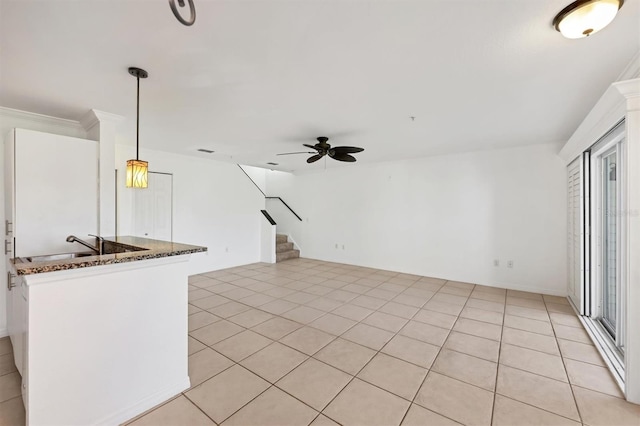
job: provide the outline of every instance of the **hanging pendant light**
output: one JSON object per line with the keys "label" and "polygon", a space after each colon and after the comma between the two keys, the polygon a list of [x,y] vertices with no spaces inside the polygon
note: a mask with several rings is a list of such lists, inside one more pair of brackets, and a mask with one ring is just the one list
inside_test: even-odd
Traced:
{"label": "hanging pendant light", "polygon": [[556,15],[553,21],[553,25],[565,38],[575,39],[587,37],[601,30],[613,21],[619,9],[623,6],[624,0],[579,0],[574,2],[566,7]]}
{"label": "hanging pendant light", "polygon": [[127,161],[126,182],[126,187],[139,188],[147,188],[148,184],[148,162],[139,160],[139,115],[140,93],[140,78],[147,78],[148,74],[145,70],[131,66],[128,70],[129,73],[137,78],[137,105],[136,128],[136,159],[129,160]]}

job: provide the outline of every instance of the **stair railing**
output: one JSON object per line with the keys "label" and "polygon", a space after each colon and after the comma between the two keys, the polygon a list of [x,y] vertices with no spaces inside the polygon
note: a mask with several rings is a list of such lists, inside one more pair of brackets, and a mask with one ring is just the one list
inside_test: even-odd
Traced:
{"label": "stair railing", "polygon": [[[300,222],[302,219],[284,200],[280,197],[274,196],[267,196],[262,190],[242,167],[239,163],[237,165],[258,190],[259,190],[266,199],[276,199],[280,201]],[[271,216],[267,217],[268,213],[267,214],[265,210],[261,210],[261,211],[268,221]],[[276,224],[271,217],[270,221],[274,226]]]}
{"label": "stair railing", "polygon": [[261,212],[264,216],[269,222],[270,224],[274,226],[277,225],[273,218],[272,218],[266,210],[261,210]]}
{"label": "stair railing", "polygon": [[299,221],[302,221],[302,218],[285,202],[281,197],[277,197],[265,196],[265,199],[278,199]]}

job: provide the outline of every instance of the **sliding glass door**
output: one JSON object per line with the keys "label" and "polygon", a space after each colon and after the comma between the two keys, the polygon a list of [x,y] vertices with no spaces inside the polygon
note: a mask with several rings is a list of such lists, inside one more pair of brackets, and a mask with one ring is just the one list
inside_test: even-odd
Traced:
{"label": "sliding glass door", "polygon": [[613,130],[591,149],[592,226],[592,260],[596,267],[591,269],[591,318],[597,322],[600,333],[623,364],[624,356],[624,309],[625,303],[623,266],[624,254],[624,223],[621,219],[625,206],[623,186],[624,148],[624,125],[622,124]]}
{"label": "sliding glass door", "polygon": [[618,260],[619,256],[617,231],[618,227],[618,211],[619,179],[617,179],[618,163],[617,158],[619,153],[616,146],[601,156],[600,176],[601,180],[601,198],[599,202],[601,206],[600,218],[601,222],[601,242],[600,249],[601,267],[599,272],[601,289],[601,316],[600,320],[605,328],[612,338],[616,339],[619,321],[620,323],[618,298],[621,294],[619,289],[618,270]]}

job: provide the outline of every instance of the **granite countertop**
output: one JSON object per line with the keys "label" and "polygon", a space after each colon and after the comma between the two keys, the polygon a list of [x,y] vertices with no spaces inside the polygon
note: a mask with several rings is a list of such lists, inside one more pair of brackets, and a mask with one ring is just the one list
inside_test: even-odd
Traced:
{"label": "granite countertop", "polygon": [[104,241],[116,243],[125,247],[140,248],[145,250],[73,258],[60,260],[29,262],[23,257],[12,260],[16,275],[27,275],[96,266],[130,262],[174,256],[182,255],[207,251],[207,247],[191,245],[131,236],[120,236],[118,237],[105,237]]}

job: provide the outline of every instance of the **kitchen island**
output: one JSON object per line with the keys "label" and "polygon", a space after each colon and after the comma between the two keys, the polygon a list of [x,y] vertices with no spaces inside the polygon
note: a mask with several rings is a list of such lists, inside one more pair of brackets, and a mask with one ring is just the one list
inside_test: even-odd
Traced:
{"label": "kitchen island", "polygon": [[133,237],[105,238],[104,246],[118,253],[44,261],[29,261],[25,258],[13,259],[14,284],[12,290],[15,310],[10,328],[18,370],[22,375],[23,396],[28,425],[73,425],[118,424],[137,415],[188,388],[187,313],[188,274],[187,265],[190,254],[207,251],[204,247]]}

